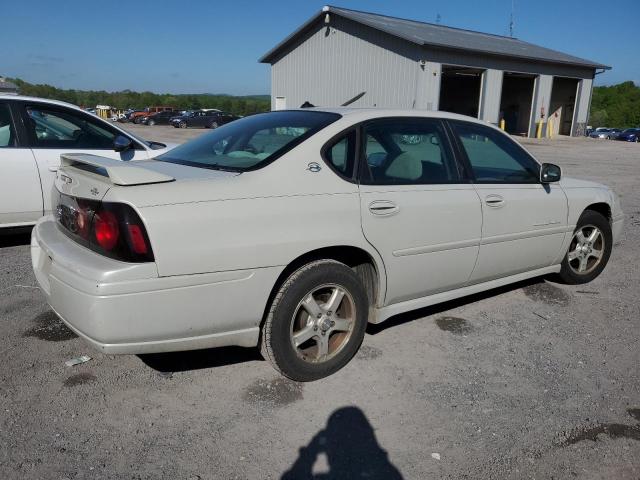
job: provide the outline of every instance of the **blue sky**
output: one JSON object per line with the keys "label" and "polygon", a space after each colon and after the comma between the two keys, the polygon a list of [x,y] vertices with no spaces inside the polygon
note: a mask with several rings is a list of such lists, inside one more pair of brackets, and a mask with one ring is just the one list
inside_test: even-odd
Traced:
{"label": "blue sky", "polygon": [[[270,92],[269,66],[256,63],[259,57],[322,8],[325,2],[308,0],[258,1],[234,0],[172,0],[111,0],[107,2],[67,0],[60,2],[45,0],[7,0],[2,9],[0,74],[38,83],[46,83],[65,88],[119,90],[124,89],[179,93],[265,94]],[[600,0],[515,0],[515,37],[612,66],[613,70],[598,76],[596,84],[612,84],[631,79],[640,85],[639,33],[637,0],[624,0],[609,4]],[[336,0],[336,6],[368,11],[435,23],[439,13],[442,25],[507,35],[512,0],[449,0],[445,1],[411,0]]]}

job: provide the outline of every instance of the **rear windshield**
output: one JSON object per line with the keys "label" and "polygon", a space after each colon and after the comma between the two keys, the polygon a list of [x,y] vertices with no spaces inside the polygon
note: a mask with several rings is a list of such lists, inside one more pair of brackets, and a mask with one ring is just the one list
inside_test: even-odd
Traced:
{"label": "rear windshield", "polygon": [[156,158],[156,160],[203,168],[236,171],[246,171],[261,168],[325,127],[339,119],[340,115],[334,113],[311,111],[281,111],[253,115],[229,123],[175,148]]}

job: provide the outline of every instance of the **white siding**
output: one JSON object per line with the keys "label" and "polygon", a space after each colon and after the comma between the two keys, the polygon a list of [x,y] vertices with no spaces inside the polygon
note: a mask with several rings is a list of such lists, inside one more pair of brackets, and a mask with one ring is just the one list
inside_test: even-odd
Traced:
{"label": "white siding", "polygon": [[286,96],[288,108],[298,107],[306,101],[319,106],[337,106],[365,91],[365,95],[352,105],[362,107],[376,106],[380,107],[413,108],[416,102],[416,88],[418,61],[407,42],[377,33],[373,39],[371,30],[336,17],[329,27],[320,24],[295,47],[272,65],[272,99],[278,96]]}
{"label": "white siding", "polygon": [[479,118],[483,120],[497,125],[499,120],[499,115],[501,98],[503,75],[503,71],[493,69],[489,69],[484,72],[483,76],[480,103]]}
{"label": "white siding", "polygon": [[536,132],[537,124],[541,119],[541,109],[544,108],[544,117],[543,121],[546,125],[547,118],[549,114],[549,110],[553,83],[553,77],[550,75],[541,75],[536,78],[532,114],[532,120],[530,124],[530,136],[535,138]]}

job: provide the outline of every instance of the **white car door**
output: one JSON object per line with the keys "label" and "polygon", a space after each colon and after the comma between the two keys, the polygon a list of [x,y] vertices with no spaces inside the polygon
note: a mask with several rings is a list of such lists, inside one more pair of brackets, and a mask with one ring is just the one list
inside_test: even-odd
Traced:
{"label": "white car door", "polygon": [[482,238],[478,260],[470,281],[475,283],[549,266],[558,256],[567,230],[568,212],[567,197],[559,184],[541,184],[539,180],[539,164],[513,140],[493,128],[469,122],[450,122],[474,178],[474,184],[482,204],[483,217]]}
{"label": "white car door", "polygon": [[370,122],[363,126],[363,156],[360,171],[360,191],[363,234],[382,256],[387,274],[386,305],[392,304],[459,287],[467,282],[475,264],[479,248],[482,216],[479,199],[472,184],[462,181],[442,122],[435,119],[401,117]]}
{"label": "white car door", "polygon": [[9,102],[0,102],[0,179],[2,179],[2,186],[0,190],[0,228],[33,223],[43,214],[43,198],[38,169],[31,150],[20,143],[16,133],[16,128]]}
{"label": "white car door", "polygon": [[114,151],[114,141],[117,136],[122,134],[107,123],[84,112],[59,106],[35,103],[23,104],[22,112],[27,138],[37,164],[41,179],[45,214],[51,210],[51,198],[50,194],[55,180],[55,174],[60,164],[60,155],[64,153],[80,152],[98,155],[125,161],[134,160],[149,159],[149,152],[136,140],[131,138],[133,147],[123,152]]}

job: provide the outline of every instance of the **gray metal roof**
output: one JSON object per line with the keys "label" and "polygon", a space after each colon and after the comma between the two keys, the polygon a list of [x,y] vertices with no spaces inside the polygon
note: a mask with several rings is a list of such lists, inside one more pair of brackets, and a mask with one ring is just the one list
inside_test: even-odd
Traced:
{"label": "gray metal roof", "polygon": [[470,51],[506,57],[523,58],[541,62],[573,65],[594,68],[610,69],[612,67],[592,61],[570,55],[526,42],[519,39],[410,20],[331,6],[326,7],[270,51],[265,54],[259,61],[263,63],[269,63],[300,34],[306,30],[327,13],[335,14],[386,33],[419,45]]}

